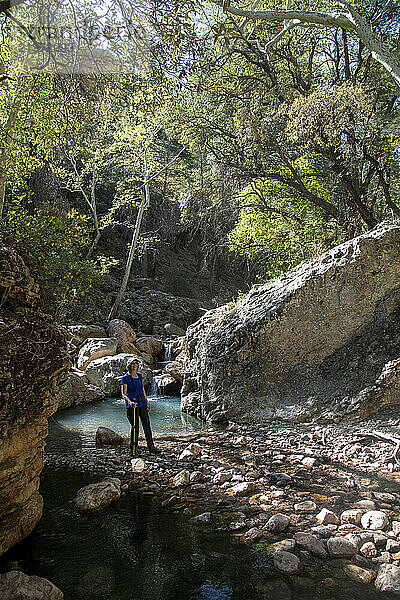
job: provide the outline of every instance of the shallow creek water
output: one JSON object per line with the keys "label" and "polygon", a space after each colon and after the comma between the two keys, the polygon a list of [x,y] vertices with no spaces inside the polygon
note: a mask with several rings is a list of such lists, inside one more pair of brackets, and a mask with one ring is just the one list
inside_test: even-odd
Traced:
{"label": "shallow creek water", "polygon": [[[64,592],[66,600],[286,600],[338,600],[344,598],[355,600],[386,600],[390,597],[376,592],[372,586],[354,583],[347,578],[342,569],[342,563],[302,558],[303,569],[299,577],[284,577],[277,573],[265,551],[234,543],[228,534],[213,531],[213,526],[196,525],[186,516],[161,508],[158,499],[130,492],[105,509],[85,514],[78,512],[71,502],[79,488],[100,478],[64,470],[56,470],[45,467],[41,479],[41,490],[45,503],[44,515],[34,532],[0,559],[0,572],[12,569],[14,560],[24,572],[47,578]],[[108,400],[60,412],[51,419],[48,446],[51,451],[63,452],[67,448],[94,447],[94,432],[99,425],[105,425],[123,434],[127,434],[125,411],[119,399]],[[180,412],[179,399],[159,398],[153,401],[151,414],[153,430],[157,434],[199,430],[202,423]]]}

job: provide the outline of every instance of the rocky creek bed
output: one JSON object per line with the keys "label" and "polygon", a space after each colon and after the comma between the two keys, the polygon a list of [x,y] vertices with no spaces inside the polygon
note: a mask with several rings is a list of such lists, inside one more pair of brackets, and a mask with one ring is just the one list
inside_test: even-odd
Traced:
{"label": "rocky creek bed", "polygon": [[[393,598],[393,593],[400,593],[400,476],[392,442],[377,438],[377,434],[398,437],[400,433],[396,414],[388,412],[382,416],[356,425],[284,425],[277,423],[262,427],[231,424],[225,429],[209,427],[197,432],[157,436],[157,444],[163,453],[158,456],[151,455],[142,447],[141,456],[131,460],[126,442],[117,448],[75,447],[51,450],[51,443],[47,452],[44,480],[59,473],[68,473],[77,479],[69,494],[71,502],[80,484],[112,478],[118,482],[118,502],[92,514],[101,515],[112,507],[136,497],[142,505],[157,507],[158,519],[187,524],[195,534],[208,539],[209,549],[198,560],[204,573],[204,564],[228,560],[248,563],[249,582],[244,568],[237,566],[240,581],[230,578],[228,588],[199,590],[199,581],[191,587],[175,589],[174,598],[251,598],[258,599],[337,598],[346,596],[353,598]],[[219,546],[227,544],[223,552],[209,548]],[[231,558],[221,558],[228,547]],[[116,598],[115,594],[92,597]],[[192,561],[190,569],[201,568]],[[66,594],[66,598],[80,597]]]}

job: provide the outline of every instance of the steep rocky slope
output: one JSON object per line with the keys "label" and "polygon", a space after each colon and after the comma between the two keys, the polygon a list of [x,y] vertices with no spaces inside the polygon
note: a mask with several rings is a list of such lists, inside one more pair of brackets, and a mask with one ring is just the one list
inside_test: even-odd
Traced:
{"label": "steep rocky slope", "polygon": [[44,439],[47,434],[47,419],[56,409],[53,392],[56,384],[64,376],[69,363],[64,336],[48,315],[41,312],[39,289],[23,260],[12,249],[0,244],[0,333],[2,345],[0,363],[0,513],[2,517],[0,527],[0,555],[27,535],[34,528],[42,513],[42,499],[38,492],[39,476],[43,466]]}
{"label": "steep rocky slope", "polygon": [[400,403],[399,367],[400,347],[400,222],[382,224],[373,230],[337,247],[314,260],[303,263],[283,276],[264,285],[254,287],[246,298],[235,306],[228,305],[207,313],[187,330],[182,405],[184,410],[211,420],[263,421],[274,418],[291,421],[321,420],[328,421],[345,418],[362,418],[377,411],[383,405]]}

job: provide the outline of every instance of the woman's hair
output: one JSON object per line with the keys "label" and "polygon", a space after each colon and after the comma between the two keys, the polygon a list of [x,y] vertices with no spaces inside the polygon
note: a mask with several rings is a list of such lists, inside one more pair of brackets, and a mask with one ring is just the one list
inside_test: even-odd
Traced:
{"label": "woman's hair", "polygon": [[127,366],[129,372],[131,369],[133,364],[137,364],[138,368],[140,365],[139,360],[135,359],[134,359],[130,361]]}

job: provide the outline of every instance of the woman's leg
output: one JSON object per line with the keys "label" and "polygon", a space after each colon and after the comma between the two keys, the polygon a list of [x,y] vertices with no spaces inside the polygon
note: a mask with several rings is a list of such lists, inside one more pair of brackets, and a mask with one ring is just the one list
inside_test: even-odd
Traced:
{"label": "woman's leg", "polygon": [[154,444],[153,440],[149,416],[147,406],[144,406],[137,409],[140,416],[141,421],[143,429],[145,434],[147,445],[149,450],[154,448]]}
{"label": "woman's leg", "polygon": [[[127,410],[127,417],[131,425],[130,447],[130,451],[133,452],[133,447],[137,448],[138,444],[138,433],[139,429],[138,414],[137,415],[139,408],[129,407]],[[136,410],[136,415],[134,414]]]}

